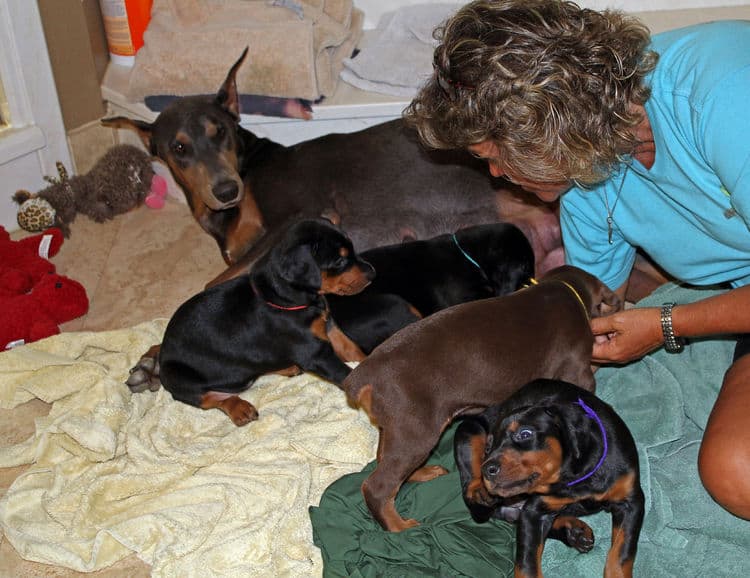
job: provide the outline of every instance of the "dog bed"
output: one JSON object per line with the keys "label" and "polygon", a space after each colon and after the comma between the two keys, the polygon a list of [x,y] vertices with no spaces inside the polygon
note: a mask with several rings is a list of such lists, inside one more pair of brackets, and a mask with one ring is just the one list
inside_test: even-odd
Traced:
{"label": "dog bed", "polygon": [[[696,466],[702,432],[733,352],[734,341],[717,339],[691,342],[679,356],[660,350],[638,362],[619,368],[601,368],[597,373],[597,394],[619,412],[630,428],[637,442],[647,509],[634,569],[634,575],[682,578],[696,576],[733,577],[750,575],[750,527],[747,522],[731,516],[712,501],[701,485]],[[451,472],[445,477],[423,484],[405,483],[396,501],[401,515],[425,521],[424,525],[395,536],[381,532],[364,505],[358,488],[374,466],[370,463],[364,472],[347,475],[324,492],[320,505],[311,510],[315,539],[323,554],[327,576],[360,576],[364,578],[388,576],[512,576],[515,544],[506,537],[515,535],[511,525],[494,520],[484,526],[488,533],[471,535],[471,520],[461,508],[460,484],[453,460],[451,439],[455,426],[447,431],[429,462],[441,464]],[[595,531],[596,545],[589,554],[581,554],[553,540],[547,541],[542,565],[545,575],[581,578],[601,576],[610,544],[611,515],[602,513],[584,518]],[[661,287],[640,305],[659,305],[665,301],[687,302],[711,295],[712,291],[689,289],[669,284]]]}

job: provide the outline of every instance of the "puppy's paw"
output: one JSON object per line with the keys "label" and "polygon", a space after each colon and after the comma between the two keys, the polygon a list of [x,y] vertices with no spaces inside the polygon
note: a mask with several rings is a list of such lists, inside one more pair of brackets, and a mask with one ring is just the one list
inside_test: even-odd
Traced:
{"label": "puppy's paw", "polygon": [[156,391],[162,386],[159,377],[159,365],[156,358],[144,355],[135,366],[130,369],[130,374],[126,382],[132,393],[139,393],[147,390]]}
{"label": "puppy's paw", "polygon": [[238,397],[234,396],[225,400],[220,404],[220,408],[227,414],[236,426],[243,426],[258,419],[258,411],[252,404]]}
{"label": "puppy's paw", "polygon": [[481,479],[472,479],[466,487],[465,498],[468,502],[489,507],[496,505],[497,499],[490,495]]}
{"label": "puppy's paw", "polygon": [[426,465],[416,470],[408,479],[409,482],[423,482],[432,480],[448,473],[448,471],[443,467],[439,465]]}
{"label": "puppy's paw", "polygon": [[582,553],[587,553],[593,548],[595,541],[593,530],[584,522],[577,518],[571,517],[560,518],[553,523],[553,528],[563,533],[560,540],[568,546],[573,548]]}

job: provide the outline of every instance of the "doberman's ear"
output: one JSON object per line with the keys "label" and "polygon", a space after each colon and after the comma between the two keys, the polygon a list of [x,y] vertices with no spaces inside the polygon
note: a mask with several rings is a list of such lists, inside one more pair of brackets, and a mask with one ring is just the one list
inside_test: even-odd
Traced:
{"label": "doberman's ear", "polygon": [[218,92],[216,98],[217,103],[231,114],[238,120],[240,117],[239,96],[237,90],[236,75],[239,68],[243,62],[248,52],[248,47],[246,47],[240,57],[231,68],[224,82]]}
{"label": "doberman's ear", "polygon": [[578,442],[578,433],[582,427],[576,421],[582,417],[578,413],[573,405],[569,408],[554,404],[544,408],[545,413],[552,418],[560,432],[560,439],[569,457],[574,461],[580,460],[581,455],[581,449]]}
{"label": "doberman's ear", "polygon": [[120,116],[120,117],[105,118],[100,121],[103,126],[114,128],[132,130],[138,134],[148,151],[155,156],[155,152],[152,148],[151,138],[154,126],[150,123]]}
{"label": "doberman's ear", "polygon": [[454,458],[459,474],[462,491],[462,497],[474,520],[479,523],[483,523],[489,520],[495,509],[495,500],[483,488],[481,478],[481,466],[484,461],[487,450],[492,444],[492,437],[489,425],[482,415],[464,418],[456,430],[454,437]]}
{"label": "doberman's ear", "polygon": [[593,303],[594,311],[592,311],[592,317],[597,317],[615,313],[621,310],[623,306],[622,301],[618,295],[612,291],[602,283],[599,294],[594,296]]}
{"label": "doberman's ear", "polygon": [[312,247],[308,244],[302,244],[294,247],[284,253],[279,260],[279,269],[278,274],[286,281],[296,287],[302,287],[317,290],[321,287],[322,281],[320,269],[312,253]]}

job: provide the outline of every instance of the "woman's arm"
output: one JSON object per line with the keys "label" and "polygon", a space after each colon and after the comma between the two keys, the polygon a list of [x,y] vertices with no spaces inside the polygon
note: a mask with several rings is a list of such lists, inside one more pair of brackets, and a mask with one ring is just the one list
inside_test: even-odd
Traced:
{"label": "woman's arm", "polygon": [[[597,363],[625,363],[639,358],[662,345],[664,341],[661,325],[661,315],[659,307],[650,307],[625,310],[606,317],[596,318],[591,321],[592,330],[596,338],[591,361]],[[694,337],[724,334],[750,333],[750,286],[745,286],[689,304],[677,304],[672,311],[673,332],[679,337]]]}

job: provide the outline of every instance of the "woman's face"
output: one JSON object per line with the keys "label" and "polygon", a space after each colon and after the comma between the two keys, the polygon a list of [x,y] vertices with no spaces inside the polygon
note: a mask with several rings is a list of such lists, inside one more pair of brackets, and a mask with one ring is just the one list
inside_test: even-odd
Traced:
{"label": "woman's face", "polygon": [[497,145],[491,141],[483,141],[483,142],[467,146],[468,150],[475,156],[487,161],[491,175],[495,177],[504,177],[509,181],[519,186],[524,190],[535,195],[541,200],[547,202],[551,202],[555,201],[573,185],[568,181],[550,182],[536,182],[527,180],[520,176],[515,175],[507,170],[502,163],[500,151]]}

